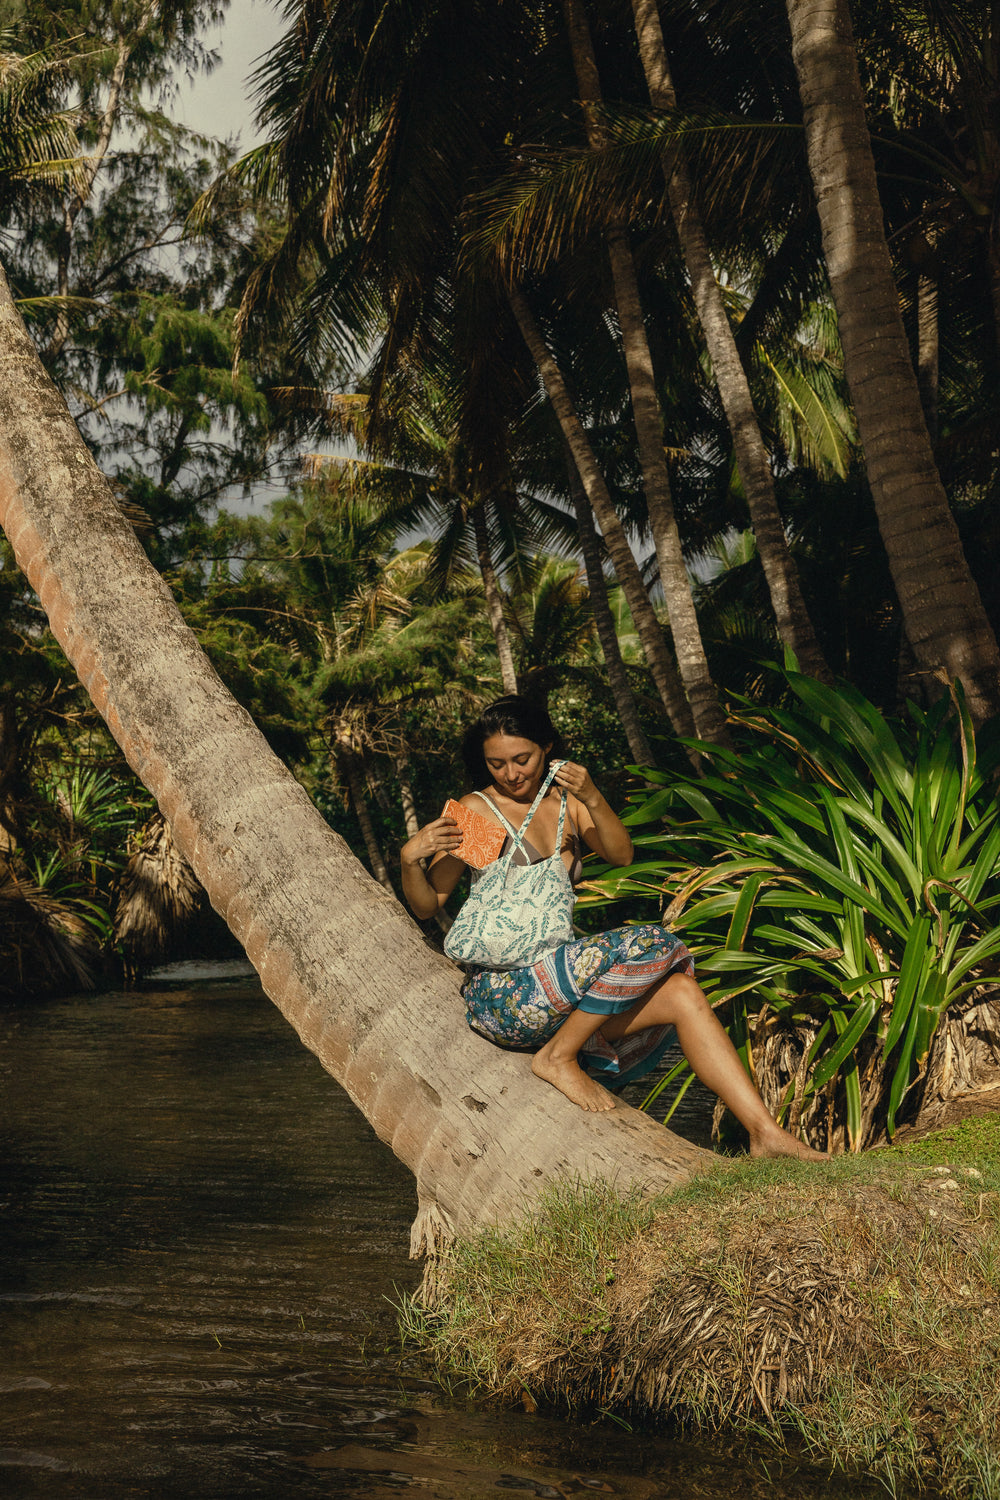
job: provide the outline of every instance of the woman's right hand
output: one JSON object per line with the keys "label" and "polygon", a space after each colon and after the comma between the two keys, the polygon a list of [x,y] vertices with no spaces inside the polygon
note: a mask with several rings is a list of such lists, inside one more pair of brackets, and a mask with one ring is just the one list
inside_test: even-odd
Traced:
{"label": "woman's right hand", "polygon": [[463,835],[455,819],[449,816],[443,816],[427,824],[402,846],[400,856],[403,864],[418,865],[423,860],[432,860],[437,854],[454,854],[462,841]]}

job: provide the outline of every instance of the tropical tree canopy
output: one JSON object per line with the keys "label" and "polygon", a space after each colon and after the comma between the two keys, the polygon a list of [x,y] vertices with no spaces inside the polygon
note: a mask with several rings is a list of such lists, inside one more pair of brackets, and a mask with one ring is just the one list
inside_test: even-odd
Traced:
{"label": "tropical tree canopy", "polygon": [[[733,0],[468,4],[297,0],[285,7],[285,33],[253,77],[264,142],[244,157],[175,123],[173,80],[214,63],[202,39],[226,8],[213,1],[79,4],[0,6],[0,242],[14,300],[116,503],[219,673],[329,823],[355,847],[385,891],[398,891],[398,844],[457,790],[453,751],[464,720],[502,690],[536,696],[622,806],[641,784],[664,788],[632,806],[636,820],[700,808],[699,855],[721,883],[705,886],[703,961],[746,976],[715,986],[737,1032],[803,1018],[804,995],[825,997],[801,1077],[781,1103],[803,1123],[834,1097],[837,1140],[858,1146],[917,1106],[937,1028],[990,973],[982,923],[991,906],[989,818],[992,717],[1000,707],[996,403],[1000,350],[996,38],[990,13],[966,0],[848,11],[843,0],[746,8]],[[62,656],[5,543],[0,563],[3,700],[0,716],[0,862],[107,949],[118,836],[136,838],[151,809]],[[929,841],[925,815],[886,805],[876,755],[847,772],[819,756],[801,713],[821,719],[823,743],[889,719],[892,763],[937,807],[950,758],[963,764],[948,851]],[[611,889],[627,921],[698,877],[668,833],[649,831],[656,880],[634,871]],[[715,867],[710,807],[730,809],[735,845]],[[789,842],[766,870],[740,863],[755,838]],[[795,864],[796,838],[826,840],[823,875]],[[800,954],[805,940],[841,953],[820,976]],[[882,1083],[865,1097],[857,1079],[877,1051]],[[89,796],[107,817],[92,829],[71,809]],[[777,898],[794,888],[813,911],[807,919]],[[808,761],[810,792],[782,801]],[[887,897],[873,859],[900,888]]]}

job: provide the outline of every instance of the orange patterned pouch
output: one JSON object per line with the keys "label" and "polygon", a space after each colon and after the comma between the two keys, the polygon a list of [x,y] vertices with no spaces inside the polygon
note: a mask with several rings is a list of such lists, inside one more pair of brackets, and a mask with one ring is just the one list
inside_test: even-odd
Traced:
{"label": "orange patterned pouch", "polygon": [[502,827],[453,799],[448,799],[441,816],[453,818],[463,833],[462,844],[453,851],[455,855],[476,870],[482,870],[497,858],[507,838],[507,833]]}

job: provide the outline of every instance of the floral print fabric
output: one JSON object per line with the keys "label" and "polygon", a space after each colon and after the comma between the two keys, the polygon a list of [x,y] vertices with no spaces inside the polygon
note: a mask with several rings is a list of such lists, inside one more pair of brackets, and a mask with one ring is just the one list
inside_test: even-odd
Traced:
{"label": "floral print fabric", "polygon": [[[563,944],[527,967],[506,971],[474,970],[463,988],[469,1026],[494,1044],[510,1049],[534,1051],[542,1046],[576,1007],[593,1014],[612,1015],[628,1009],[657,982],[673,973],[694,974],[692,956],[678,938],[661,926],[650,924],[616,929]],[[672,1027],[655,1027],[610,1045],[599,1030],[580,1054],[580,1063],[615,1087],[631,1081],[654,1067],[674,1037]]]}

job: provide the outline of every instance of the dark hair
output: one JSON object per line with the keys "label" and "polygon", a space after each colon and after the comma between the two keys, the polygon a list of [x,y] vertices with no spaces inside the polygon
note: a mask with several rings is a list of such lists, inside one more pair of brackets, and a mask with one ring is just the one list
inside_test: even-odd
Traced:
{"label": "dark hair", "polygon": [[565,757],[567,752],[563,739],[553,725],[546,709],[534,701],[515,695],[508,695],[491,703],[465,733],[462,745],[462,757],[473,787],[479,789],[488,786],[493,779],[486,764],[482,748],[486,740],[498,734],[529,740],[542,747],[550,746],[548,759]]}

